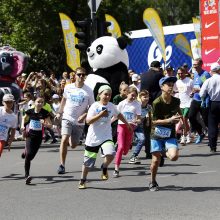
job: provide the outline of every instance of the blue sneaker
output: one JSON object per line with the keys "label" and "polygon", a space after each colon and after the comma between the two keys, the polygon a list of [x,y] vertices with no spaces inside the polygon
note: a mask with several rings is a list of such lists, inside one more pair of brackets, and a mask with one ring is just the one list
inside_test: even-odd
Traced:
{"label": "blue sneaker", "polygon": [[205,136],[206,135],[202,134],[200,136],[199,134],[195,142],[197,144],[201,143]]}
{"label": "blue sneaker", "polygon": [[61,164],[58,168],[57,173],[60,174],[65,174],[65,167],[62,165]]}

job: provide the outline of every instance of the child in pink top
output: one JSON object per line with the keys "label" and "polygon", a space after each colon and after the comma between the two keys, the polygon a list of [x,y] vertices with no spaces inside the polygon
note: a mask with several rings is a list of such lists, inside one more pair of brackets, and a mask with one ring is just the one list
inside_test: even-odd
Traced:
{"label": "child in pink top", "polygon": [[127,155],[132,143],[133,135],[134,128],[135,128],[137,124],[141,123],[141,103],[136,100],[136,99],[138,95],[137,89],[133,87],[129,87],[128,91],[128,95],[126,99],[120,102],[117,107],[118,111],[121,113],[131,126],[133,129],[133,131],[130,131],[124,123],[120,120],[118,122],[118,129],[117,127],[118,136],[117,141],[118,139],[118,148],[116,153],[115,162],[115,170],[113,174],[114,178],[119,176],[119,167],[121,162],[122,156],[123,155]]}

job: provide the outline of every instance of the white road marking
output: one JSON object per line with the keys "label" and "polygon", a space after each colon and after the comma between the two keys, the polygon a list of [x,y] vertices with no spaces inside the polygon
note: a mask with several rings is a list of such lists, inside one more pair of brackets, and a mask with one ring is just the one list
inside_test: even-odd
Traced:
{"label": "white road marking", "polygon": [[104,184],[117,183],[121,181],[103,181],[99,182],[94,182],[91,184],[98,185]]}
{"label": "white road marking", "polygon": [[197,174],[201,174],[210,173],[214,173],[218,171],[213,171],[215,170],[211,171],[207,171],[197,172]]}
{"label": "white road marking", "polygon": [[30,191],[37,191],[46,190],[50,190],[57,189],[55,190],[60,189],[61,189],[61,187],[46,187],[48,188],[43,188],[33,189]]}

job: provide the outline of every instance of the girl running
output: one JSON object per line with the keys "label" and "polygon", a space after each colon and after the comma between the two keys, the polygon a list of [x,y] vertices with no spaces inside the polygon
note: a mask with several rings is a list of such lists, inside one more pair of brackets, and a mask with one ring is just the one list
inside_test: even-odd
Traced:
{"label": "girl running", "polygon": [[132,142],[133,138],[133,132],[136,126],[141,123],[141,103],[136,100],[138,95],[137,89],[134,87],[129,87],[128,92],[127,98],[118,104],[117,108],[119,112],[123,114],[124,117],[128,122],[132,128],[132,130],[129,130],[127,125],[123,124],[125,123],[119,119],[118,124],[117,133],[118,131],[118,139],[117,137],[118,143],[118,147],[115,159],[115,170],[113,174],[114,177],[119,177],[119,167],[122,159],[122,155],[127,155],[128,152],[131,147]]}
{"label": "girl running", "polygon": [[25,180],[26,184],[30,184],[32,179],[32,178],[29,174],[30,170],[31,160],[33,160],[39,149],[42,142],[43,133],[44,127],[52,128],[52,125],[49,112],[45,110],[42,108],[44,104],[44,98],[40,96],[39,96],[35,98],[34,107],[34,108],[27,110],[22,120],[21,130],[25,132],[26,139],[25,154]]}
{"label": "girl running", "polygon": [[124,123],[128,130],[131,130],[131,128],[127,121],[124,119],[123,115],[119,113],[115,105],[110,102],[112,91],[108,85],[104,85],[99,88],[98,92],[98,96],[100,100],[92,104],[88,111],[86,122],[90,125],[88,131],[86,138],[85,145],[84,162],[82,168],[82,172],[81,179],[79,185],[79,189],[85,189],[86,187],[85,183],[88,172],[90,168],[94,167],[98,151],[101,147],[101,153],[104,161],[101,167],[102,171],[101,178],[103,180],[108,180],[108,173],[107,168],[114,158],[115,153],[115,149],[114,144],[112,140],[111,121],[112,116],[116,116]]}

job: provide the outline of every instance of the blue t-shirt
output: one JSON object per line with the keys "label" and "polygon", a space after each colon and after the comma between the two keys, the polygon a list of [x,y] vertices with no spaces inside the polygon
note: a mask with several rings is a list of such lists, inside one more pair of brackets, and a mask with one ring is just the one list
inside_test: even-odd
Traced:
{"label": "blue t-shirt", "polygon": [[[196,88],[201,88],[206,79],[210,78],[211,77],[209,73],[210,72],[208,72],[204,70],[202,70],[201,73],[198,74],[196,71],[194,74],[193,87]],[[199,92],[195,93],[194,94],[193,99],[197,101],[202,101],[200,95],[199,97]]]}

